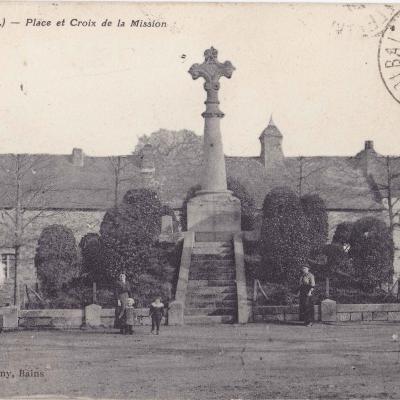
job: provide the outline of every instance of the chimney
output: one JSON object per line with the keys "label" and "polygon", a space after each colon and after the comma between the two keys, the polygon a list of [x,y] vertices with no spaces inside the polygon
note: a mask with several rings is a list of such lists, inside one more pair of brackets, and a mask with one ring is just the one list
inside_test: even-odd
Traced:
{"label": "chimney", "polygon": [[82,149],[78,148],[73,148],[72,155],[72,164],[75,166],[83,167],[84,163],[84,154]]}
{"label": "chimney", "polygon": [[150,144],[146,144],[140,151],[140,161],[141,159],[140,165],[143,187],[150,188],[155,186],[155,171],[154,154],[152,146]]}
{"label": "chimney", "polygon": [[366,140],[365,143],[365,150],[374,150],[374,142],[371,140]]}
{"label": "chimney", "polygon": [[268,126],[264,130],[261,134],[259,139],[261,143],[261,150],[260,159],[264,166],[267,171],[278,167],[282,167],[285,158],[282,149],[282,142],[283,136],[279,130],[276,126],[271,116]]}
{"label": "chimney", "polygon": [[364,149],[357,154],[356,156],[356,160],[358,160],[358,166],[363,172],[365,176],[367,176],[374,172],[374,168],[375,160],[377,154],[374,148],[374,142],[371,140],[366,140],[364,143]]}

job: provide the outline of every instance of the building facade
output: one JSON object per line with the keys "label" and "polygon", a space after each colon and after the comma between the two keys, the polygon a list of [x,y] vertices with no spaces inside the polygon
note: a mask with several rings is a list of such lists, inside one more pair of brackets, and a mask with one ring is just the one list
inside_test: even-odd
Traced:
{"label": "building facade", "polygon": [[[199,172],[202,167],[202,138],[189,131],[172,132],[162,130],[140,140],[135,152],[129,155],[106,157],[87,157],[81,149],[74,149],[70,155],[0,155],[0,182],[2,194],[0,198],[0,251],[1,259],[0,290],[0,306],[13,302],[15,272],[14,259],[16,240],[20,246],[20,266],[18,270],[21,292],[25,291],[25,286],[36,288],[37,280],[34,259],[38,239],[44,227],[53,224],[63,224],[74,232],[78,244],[84,235],[90,232],[99,232],[101,222],[106,210],[119,203],[128,189],[144,187],[158,191],[162,203],[171,206],[179,217],[188,190],[199,183]],[[255,201],[257,208],[261,210],[265,195],[275,186],[288,186],[298,194],[317,193],[325,200],[329,218],[329,234],[331,238],[338,223],[345,221],[354,221],[369,214],[388,221],[388,195],[390,191],[389,202],[397,203],[397,178],[393,172],[400,169],[397,159],[391,158],[389,168],[387,158],[377,154],[371,141],[366,141],[364,148],[357,155],[338,157],[323,156],[305,157],[286,157],[282,149],[283,135],[272,119],[259,137],[260,143],[260,154],[253,157],[238,157],[226,156],[227,176],[238,179]],[[400,275],[400,254],[396,249],[395,258],[395,273]],[[396,248],[400,247],[400,236],[395,229],[394,233]],[[392,179],[389,191],[386,183],[391,173]],[[392,217],[392,222],[398,222],[397,214]]]}

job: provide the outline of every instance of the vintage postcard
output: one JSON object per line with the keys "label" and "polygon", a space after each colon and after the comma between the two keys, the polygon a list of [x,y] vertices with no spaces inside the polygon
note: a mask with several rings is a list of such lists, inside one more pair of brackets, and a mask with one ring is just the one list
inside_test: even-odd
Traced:
{"label": "vintage postcard", "polygon": [[161,399],[274,399],[346,398],[400,399],[400,295],[400,5],[347,4],[0,2],[0,398]]}

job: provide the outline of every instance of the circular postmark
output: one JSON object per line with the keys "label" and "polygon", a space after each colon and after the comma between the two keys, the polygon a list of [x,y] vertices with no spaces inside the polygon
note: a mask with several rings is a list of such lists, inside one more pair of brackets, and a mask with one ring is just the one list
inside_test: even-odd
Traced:
{"label": "circular postmark", "polygon": [[378,64],[381,77],[388,91],[395,100],[400,103],[400,10],[390,20],[382,33],[379,44],[378,55]]}

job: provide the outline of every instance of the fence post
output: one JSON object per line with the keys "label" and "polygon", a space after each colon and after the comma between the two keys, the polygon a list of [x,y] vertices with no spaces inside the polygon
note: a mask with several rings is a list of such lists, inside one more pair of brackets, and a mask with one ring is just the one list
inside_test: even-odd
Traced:
{"label": "fence post", "polygon": [[96,282],[93,282],[93,304],[96,304],[97,302],[97,291]]}

